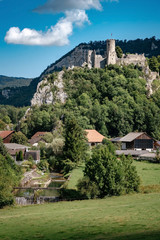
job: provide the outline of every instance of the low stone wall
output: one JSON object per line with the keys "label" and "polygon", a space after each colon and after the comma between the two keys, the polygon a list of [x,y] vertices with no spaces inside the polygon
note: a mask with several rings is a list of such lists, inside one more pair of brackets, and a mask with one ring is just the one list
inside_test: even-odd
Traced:
{"label": "low stone wall", "polygon": [[37,197],[35,200],[34,196],[30,196],[28,197],[16,197],[15,200],[16,204],[19,205],[23,206],[35,204],[41,204],[46,203],[57,202],[59,201],[59,197],[51,196],[43,196]]}

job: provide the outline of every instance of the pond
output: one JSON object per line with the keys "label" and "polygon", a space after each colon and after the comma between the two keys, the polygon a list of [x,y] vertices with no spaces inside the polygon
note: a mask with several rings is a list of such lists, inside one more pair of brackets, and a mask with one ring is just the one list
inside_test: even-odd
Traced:
{"label": "pond", "polygon": [[50,196],[58,197],[59,195],[59,190],[57,189],[47,189],[50,187],[60,188],[65,182],[66,181],[63,177],[63,175],[56,173],[52,173],[50,174],[51,182],[46,189],[43,189],[35,190],[31,188],[35,187],[39,187],[41,186],[37,184],[33,186],[34,185],[29,186],[27,183],[27,189],[21,189],[15,190],[15,196],[18,197],[28,197],[33,196],[35,191],[37,191],[38,195],[41,196],[45,196],[52,197]]}

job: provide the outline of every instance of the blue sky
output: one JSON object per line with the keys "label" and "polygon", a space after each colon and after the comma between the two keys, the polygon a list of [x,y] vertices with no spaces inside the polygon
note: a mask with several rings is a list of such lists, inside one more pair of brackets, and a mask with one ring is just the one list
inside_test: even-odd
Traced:
{"label": "blue sky", "polygon": [[0,75],[23,77],[38,77],[46,67],[57,60],[81,42],[87,42],[97,40],[104,40],[111,37],[112,32],[113,38],[118,39],[126,40],[156,36],[156,38],[160,38],[160,13],[159,15],[160,4],[160,0],[72,0],[0,0]]}

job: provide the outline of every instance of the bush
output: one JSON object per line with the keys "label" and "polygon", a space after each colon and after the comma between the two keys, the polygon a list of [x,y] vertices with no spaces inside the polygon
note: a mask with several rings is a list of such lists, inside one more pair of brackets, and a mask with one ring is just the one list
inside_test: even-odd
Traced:
{"label": "bush", "polygon": [[135,191],[138,191],[140,183],[140,180],[135,167],[132,164],[132,157],[125,157],[124,155],[117,159],[116,155],[112,153],[106,145],[101,145],[93,149],[92,158],[87,161],[85,169],[84,174],[87,178],[83,179],[83,181],[79,183],[78,188],[83,192],[87,191],[89,196],[96,196],[96,193],[100,197],[125,194]]}
{"label": "bush", "polygon": [[13,204],[14,200],[12,192],[14,187],[18,184],[21,177],[21,171],[19,166],[16,166],[14,160],[7,154],[4,146],[2,142],[0,140],[0,208],[4,207],[4,206]]}
{"label": "bush", "polygon": [[41,160],[37,165],[37,166],[41,171],[48,172],[49,165],[47,160]]}
{"label": "bush", "polygon": [[88,177],[84,177],[83,179],[79,180],[78,184],[77,185],[78,190],[85,196],[90,199],[91,197],[91,199],[95,198],[99,195],[99,191],[97,186],[93,181],[92,183]]}

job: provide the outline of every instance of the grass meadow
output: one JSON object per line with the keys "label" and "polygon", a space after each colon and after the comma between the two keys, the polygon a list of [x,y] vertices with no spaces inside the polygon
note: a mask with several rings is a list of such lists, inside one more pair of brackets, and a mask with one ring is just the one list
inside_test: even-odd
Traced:
{"label": "grass meadow", "polygon": [[126,196],[112,197],[104,199],[67,202],[61,202],[50,204],[22,207],[18,207],[8,208],[0,210],[0,240],[30,240],[34,239],[57,240],[76,240],[80,239],[87,240],[101,240],[106,239],[113,240],[117,239],[122,240],[138,240],[136,239],[156,240],[160,240],[160,193],[154,193],[150,194],[135,194]]}
{"label": "grass meadow", "polygon": [[[60,202],[49,204],[22,207],[18,206],[5,208],[0,210],[0,240],[30,240],[34,239],[55,240],[116,240],[114,239],[123,240],[160,240],[160,192],[154,192],[148,191],[148,194],[141,193],[137,194],[133,194],[117,197],[109,197],[105,199],[88,200],[67,202]],[[144,162],[138,162],[134,161],[142,181],[142,187],[147,188],[149,185],[151,189],[160,185],[160,164],[155,164]],[[76,189],[77,180],[83,176],[83,171],[84,167],[83,165],[73,171],[71,177],[68,188]]]}

